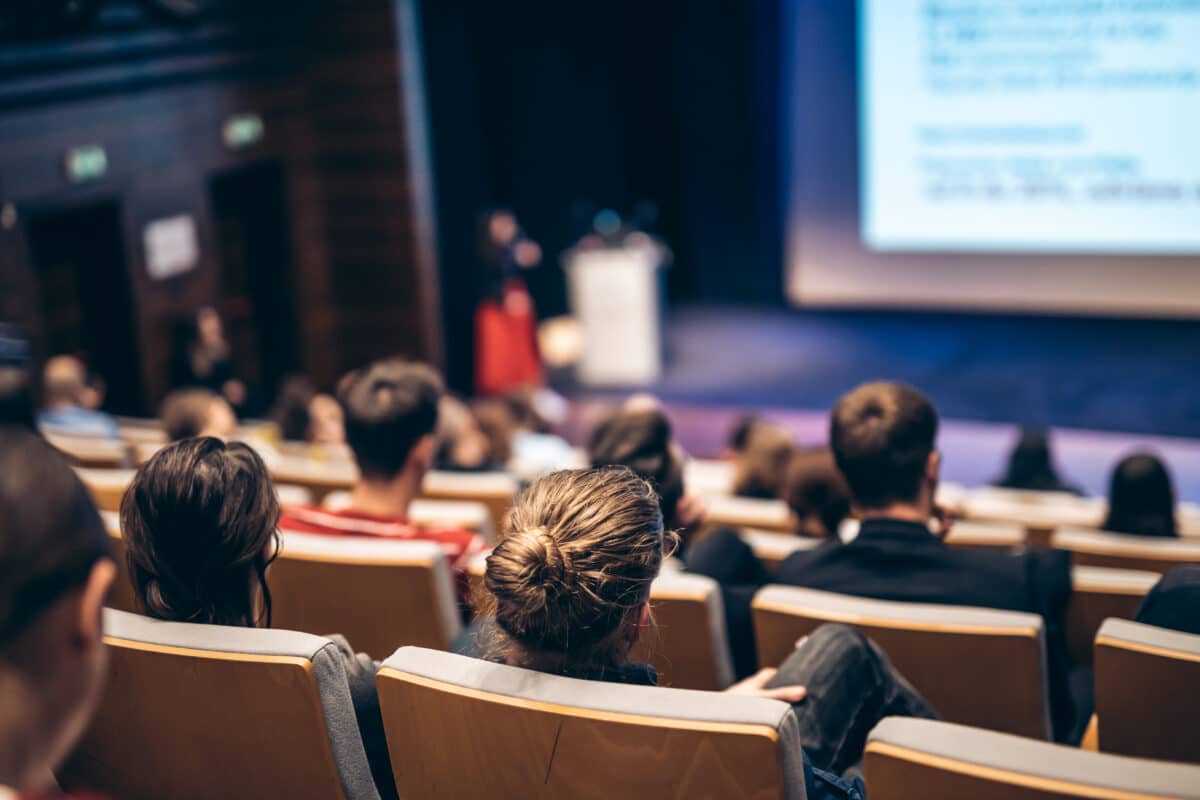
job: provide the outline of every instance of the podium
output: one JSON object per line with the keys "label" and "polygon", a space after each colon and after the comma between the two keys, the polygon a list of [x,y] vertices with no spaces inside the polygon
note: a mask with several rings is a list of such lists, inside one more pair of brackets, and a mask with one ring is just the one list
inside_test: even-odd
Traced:
{"label": "podium", "polygon": [[580,324],[583,342],[576,374],[581,383],[599,386],[632,386],[653,383],[660,378],[662,371],[660,278],[660,253],[656,247],[628,247],[575,251],[567,256],[566,264],[568,296],[572,312]]}

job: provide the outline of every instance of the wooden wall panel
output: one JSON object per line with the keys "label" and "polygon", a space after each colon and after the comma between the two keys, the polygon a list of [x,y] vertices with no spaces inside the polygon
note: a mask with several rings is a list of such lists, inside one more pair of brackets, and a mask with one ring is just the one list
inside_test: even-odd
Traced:
{"label": "wooden wall panel", "polygon": [[[416,230],[421,209],[429,209],[428,184],[414,185],[413,176],[429,171],[424,153],[409,141],[414,107],[401,65],[406,60],[402,34],[412,0],[362,0],[351,5],[302,3],[274,13],[224,13],[185,29],[149,25],[48,42],[0,45],[0,208],[8,202],[18,211],[18,224],[0,231],[0,313],[39,334],[38,295],[21,222],[29,215],[99,199],[119,202],[136,320],[146,411],[153,411],[166,389],[173,321],[197,307],[222,300],[222,272],[216,245],[209,186],[214,176],[267,160],[283,165],[291,246],[290,295],[294,302],[299,363],[322,386],[370,358],[396,353],[438,361],[441,349],[435,274],[436,262]],[[146,274],[142,238],[146,223],[175,214],[189,214],[196,220],[201,246],[200,265],[188,275],[156,283]],[[103,179],[78,187],[66,181],[61,160],[70,147],[101,144],[108,153],[109,171]],[[247,150],[229,151],[221,140],[221,126],[231,114],[253,111],[265,120],[265,139]]]}

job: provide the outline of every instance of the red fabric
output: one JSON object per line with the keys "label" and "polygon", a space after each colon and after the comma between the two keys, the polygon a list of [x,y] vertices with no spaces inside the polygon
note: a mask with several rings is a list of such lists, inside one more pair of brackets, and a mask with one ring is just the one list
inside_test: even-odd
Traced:
{"label": "red fabric", "polygon": [[482,302],[476,311],[476,388],[482,394],[497,394],[517,389],[539,386],[544,383],[543,371],[536,345],[536,317],[528,293],[519,279],[512,279],[505,286],[505,304],[488,299]]}
{"label": "red fabric", "polygon": [[456,577],[462,578],[472,557],[487,550],[489,545],[477,534],[465,529],[445,528],[426,528],[415,525],[400,517],[386,517],[364,513],[348,509],[332,510],[311,506],[293,506],[284,511],[280,524],[281,530],[326,535],[377,537],[436,542],[440,544]]}

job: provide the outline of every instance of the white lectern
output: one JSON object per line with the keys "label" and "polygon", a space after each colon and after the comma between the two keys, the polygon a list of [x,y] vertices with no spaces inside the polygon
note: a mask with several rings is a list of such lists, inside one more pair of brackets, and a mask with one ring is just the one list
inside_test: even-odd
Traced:
{"label": "white lectern", "polygon": [[594,385],[642,385],[658,380],[662,372],[659,274],[660,255],[656,247],[575,250],[566,261],[568,293],[573,314],[579,322],[582,334],[582,354],[576,371],[581,382]]}

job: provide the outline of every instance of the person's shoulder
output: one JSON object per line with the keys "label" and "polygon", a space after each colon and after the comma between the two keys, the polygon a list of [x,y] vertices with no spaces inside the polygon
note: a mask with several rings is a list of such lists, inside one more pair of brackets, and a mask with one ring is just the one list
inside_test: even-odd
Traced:
{"label": "person's shoulder", "polygon": [[795,550],[781,561],[776,571],[777,582],[798,585],[802,582],[799,577],[817,566],[835,559],[847,552],[847,546],[835,537],[829,539],[814,547]]}

